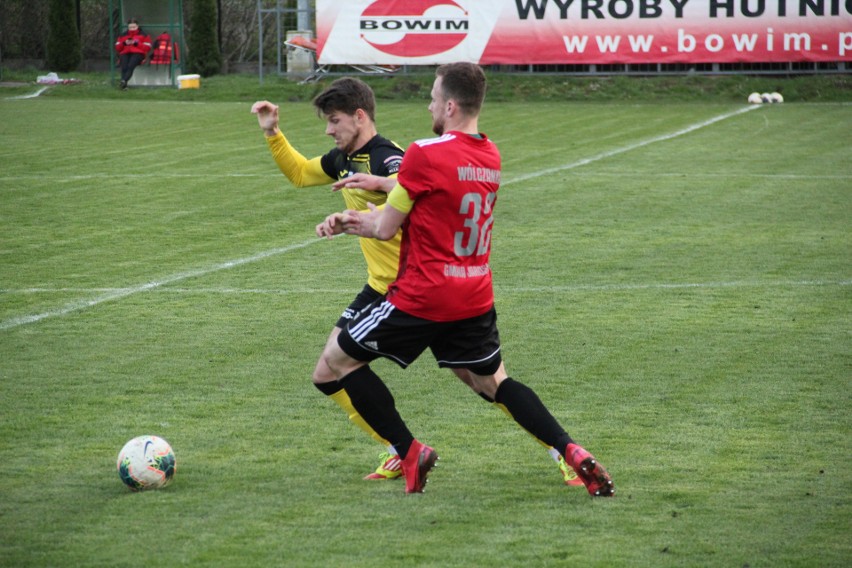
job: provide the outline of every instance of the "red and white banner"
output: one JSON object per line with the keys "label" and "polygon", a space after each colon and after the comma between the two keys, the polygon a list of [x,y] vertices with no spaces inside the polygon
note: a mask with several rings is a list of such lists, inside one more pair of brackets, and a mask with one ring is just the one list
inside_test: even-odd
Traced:
{"label": "red and white banner", "polygon": [[459,61],[496,64],[719,63],[852,61],[852,0],[316,0],[319,63],[326,64],[438,64]]}

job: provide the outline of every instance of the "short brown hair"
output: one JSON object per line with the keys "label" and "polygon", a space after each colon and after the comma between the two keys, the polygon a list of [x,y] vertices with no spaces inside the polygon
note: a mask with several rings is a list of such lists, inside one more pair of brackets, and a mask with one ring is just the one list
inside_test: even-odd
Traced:
{"label": "short brown hair", "polygon": [[313,103],[319,114],[328,115],[338,111],[343,112],[351,116],[359,109],[363,110],[374,123],[375,121],[375,97],[371,88],[365,83],[358,79],[345,77],[336,80],[322,92],[314,98]]}
{"label": "short brown hair", "polygon": [[442,78],[441,87],[443,98],[455,100],[465,114],[472,115],[478,114],[484,101],[487,81],[484,73],[480,66],[472,63],[458,62],[439,66],[436,71],[436,75]]}

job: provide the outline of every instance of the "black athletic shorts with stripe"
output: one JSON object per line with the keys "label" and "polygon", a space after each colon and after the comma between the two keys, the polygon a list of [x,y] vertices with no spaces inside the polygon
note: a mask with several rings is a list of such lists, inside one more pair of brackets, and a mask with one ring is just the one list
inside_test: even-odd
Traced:
{"label": "black athletic shorts with stripe", "polygon": [[385,297],[384,295],[377,291],[367,284],[364,287],[350,304],[343,312],[335,325],[342,329],[362,311],[374,302]]}
{"label": "black athletic shorts with stripe", "polygon": [[500,342],[496,322],[496,312],[493,306],[488,312],[476,317],[450,322],[437,322],[416,317],[400,310],[385,299],[378,299],[361,312],[344,327],[338,338],[338,343],[345,353],[357,360],[367,362],[383,357],[392,360],[404,368],[411,364],[422,352],[429,348],[440,367],[468,369],[479,375],[490,375],[497,371],[501,363]]}

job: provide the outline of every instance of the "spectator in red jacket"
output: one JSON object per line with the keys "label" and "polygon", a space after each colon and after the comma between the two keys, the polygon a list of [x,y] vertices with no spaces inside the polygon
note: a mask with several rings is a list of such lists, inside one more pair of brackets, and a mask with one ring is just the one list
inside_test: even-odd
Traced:
{"label": "spectator in red jacket", "polygon": [[140,27],[135,17],[128,20],[126,33],[118,38],[115,44],[115,48],[119,55],[119,63],[121,70],[121,75],[120,88],[126,91],[128,82],[132,76],[134,71],[137,66],[143,63],[152,46],[151,38]]}

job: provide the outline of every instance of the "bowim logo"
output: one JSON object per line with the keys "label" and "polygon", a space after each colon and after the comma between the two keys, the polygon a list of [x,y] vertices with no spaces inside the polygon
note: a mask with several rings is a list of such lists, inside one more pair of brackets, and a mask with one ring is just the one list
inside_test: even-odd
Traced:
{"label": "bowim logo", "polygon": [[468,32],[468,13],[458,4],[452,0],[377,0],[368,6],[361,15],[360,22],[361,37],[373,47],[385,53],[397,56],[420,57],[444,52],[454,47],[464,40]]}

